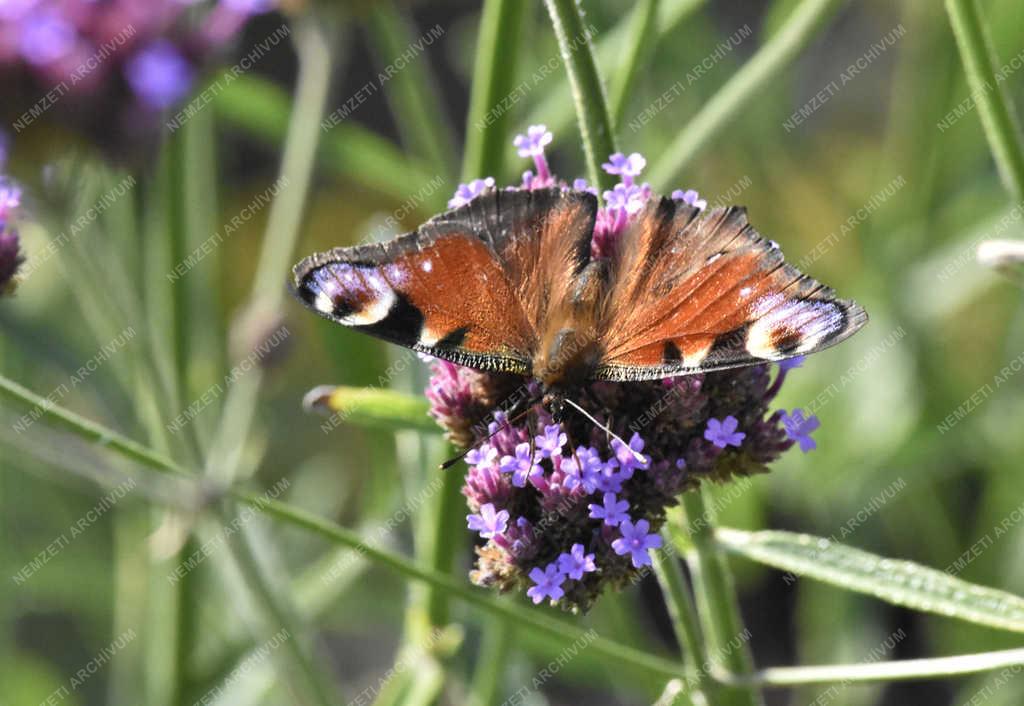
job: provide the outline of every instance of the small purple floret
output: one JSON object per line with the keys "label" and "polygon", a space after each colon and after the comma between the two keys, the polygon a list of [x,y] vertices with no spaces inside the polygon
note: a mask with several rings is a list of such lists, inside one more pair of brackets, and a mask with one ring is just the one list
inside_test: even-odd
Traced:
{"label": "small purple floret", "polygon": [[699,198],[699,193],[695,190],[690,189],[685,191],[681,190],[674,190],[671,194],[671,199],[681,201],[700,210],[706,209],[707,205],[707,200]]}
{"label": "small purple floret", "polygon": [[806,453],[816,448],[816,442],[810,435],[820,427],[820,421],[815,415],[805,418],[803,410],[799,409],[794,409],[791,414],[782,411],[781,419],[787,435],[792,440],[798,442],[802,452]]}
{"label": "small purple floret", "polygon": [[452,198],[448,202],[448,208],[456,208],[467,204],[486,190],[495,186],[495,180],[491,177],[487,177],[483,179],[476,179],[466,184],[460,184]]}
{"label": "small purple floret", "polygon": [[557,562],[552,562],[543,569],[535,568],[530,571],[529,578],[536,584],[527,590],[527,594],[535,604],[539,604],[546,596],[556,601],[565,595],[562,586],[566,578],[560,569]]}
{"label": "small purple floret", "polygon": [[528,479],[536,474],[541,473],[542,469],[537,463],[537,459],[528,442],[523,442],[516,446],[514,456],[506,455],[501,459],[499,467],[503,473],[512,473],[512,485],[520,488],[525,487]]}
{"label": "small purple floret", "polygon": [[734,416],[728,415],[723,422],[713,418],[708,420],[707,427],[704,433],[704,438],[711,442],[716,446],[723,449],[729,446],[739,447],[746,435],[744,432],[737,432],[738,421]]}
{"label": "small purple floret", "polygon": [[628,520],[624,520],[619,526],[621,537],[612,542],[612,549],[619,555],[629,554],[635,568],[652,565],[652,560],[648,550],[662,547],[662,540],[660,535],[649,532],[650,526],[647,520],[641,519],[634,524]]}
{"label": "small purple floret", "polygon": [[481,537],[487,539],[491,538],[498,534],[505,532],[508,526],[509,512],[505,510],[496,511],[493,503],[487,503],[481,506],[478,514],[471,514],[467,516],[467,525],[470,530],[478,531]]}
{"label": "small purple floret", "polygon": [[135,93],[144,104],[155,110],[163,110],[169,108],[186,96],[192,84],[193,70],[189,62],[174,44],[169,41],[160,39],[138,51],[125,65],[125,74],[128,82]]}
{"label": "small purple floret", "polygon": [[583,578],[583,574],[596,571],[596,566],[594,561],[595,553],[585,554],[585,549],[583,544],[577,543],[572,545],[571,549],[569,553],[562,553],[558,558],[558,563],[560,571],[566,575],[569,579],[575,580],[579,580]]}
{"label": "small purple floret", "polygon": [[624,500],[619,501],[614,493],[609,492],[604,494],[603,499],[603,505],[589,504],[589,517],[595,519],[602,519],[605,525],[616,526],[622,522],[630,519],[628,514],[629,506],[628,501]]}

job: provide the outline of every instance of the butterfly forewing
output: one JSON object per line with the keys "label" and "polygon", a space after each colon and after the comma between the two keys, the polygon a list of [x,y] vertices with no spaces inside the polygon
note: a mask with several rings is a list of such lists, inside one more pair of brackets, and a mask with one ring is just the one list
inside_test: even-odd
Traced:
{"label": "butterfly forewing", "polygon": [[596,212],[596,200],[590,194],[552,190],[531,191],[490,191],[466,205],[433,218],[414,232],[386,243],[336,249],[305,259],[294,268],[296,293],[308,306],[326,318],[401,345],[479,369],[529,374],[540,331],[552,301],[561,300],[585,260]]}
{"label": "butterfly forewing", "polygon": [[602,329],[604,357],[596,373],[597,378],[613,380],[639,380],[742,366],[814,352],[845,339],[864,324],[867,315],[856,303],[836,299],[831,290],[786,264],[777,245],[761,238],[748,223],[744,208],[717,209],[698,218],[696,209],[664,199],[650,202],[624,234],[615,257]]}

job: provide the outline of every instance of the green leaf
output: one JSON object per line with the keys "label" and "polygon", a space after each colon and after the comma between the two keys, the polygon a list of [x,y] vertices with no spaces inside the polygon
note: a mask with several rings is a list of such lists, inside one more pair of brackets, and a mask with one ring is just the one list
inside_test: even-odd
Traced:
{"label": "green leaf", "polygon": [[873,596],[889,603],[987,626],[1017,632],[1024,632],[1024,598],[1003,591],[969,583],[944,572],[904,560],[885,558],[820,537],[783,531],[748,532],[720,527],[716,533],[716,541],[729,551],[759,562],[856,592]]}

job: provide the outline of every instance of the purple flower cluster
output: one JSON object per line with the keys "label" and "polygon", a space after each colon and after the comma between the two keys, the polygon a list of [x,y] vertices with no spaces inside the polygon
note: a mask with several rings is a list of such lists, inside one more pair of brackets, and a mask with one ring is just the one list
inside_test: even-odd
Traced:
{"label": "purple flower cluster", "polygon": [[[469,467],[463,491],[470,509],[466,524],[482,538],[472,581],[501,590],[524,590],[535,604],[547,600],[570,610],[587,610],[606,587],[622,587],[632,582],[663,542],[659,533],[667,507],[678,503],[678,495],[702,483],[767,471],[767,465],[797,442],[806,453],[816,445],[810,435],[819,424],[815,416],[769,409],[789,370],[799,365],[798,359],[776,366],[762,365],[647,382],[616,383],[594,382],[580,392],[589,401],[588,410],[620,438],[615,438],[582,417],[571,414],[559,425],[540,404],[510,424],[501,410],[537,395],[537,383],[512,376],[477,371],[434,359],[427,394],[433,415],[456,444],[473,449],[465,456]],[[648,184],[635,182],[647,163],[639,153],[611,155],[603,167],[621,182],[604,194],[591,248],[594,258],[612,255],[620,234],[652,194]],[[582,178],[569,185],[553,177],[544,152],[552,136],[543,126],[534,126],[514,141],[520,156],[532,158],[537,172],[527,171],[519,188],[529,189],[553,186],[597,193]],[[489,177],[460,186],[451,205],[462,205],[495,185]],[[695,191],[673,193],[673,197],[700,208],[707,206]]]}
{"label": "purple flower cluster", "polygon": [[[13,291],[14,285],[14,277],[23,259],[20,254],[19,241],[19,236],[13,225],[21,199],[21,189],[4,175],[0,174],[0,295]],[[0,134],[0,169],[2,169],[6,160],[6,142]]]}
{"label": "purple flower cluster", "polygon": [[[58,106],[57,115],[70,109],[78,123],[90,116],[109,131],[111,112],[133,125],[174,107],[186,99],[207,59],[221,49],[253,15],[271,10],[275,3],[270,0],[87,0],[8,0],[0,3],[0,70],[21,72],[35,79],[35,88],[30,99],[47,108]],[[43,113],[20,112],[10,118],[26,127]]]}

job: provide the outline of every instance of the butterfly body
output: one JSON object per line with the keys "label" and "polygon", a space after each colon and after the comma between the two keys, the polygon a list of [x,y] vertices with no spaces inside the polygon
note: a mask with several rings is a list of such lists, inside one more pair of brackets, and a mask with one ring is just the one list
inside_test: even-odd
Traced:
{"label": "butterfly body", "polygon": [[863,309],[786,264],[777,246],[761,238],[747,222],[743,208],[733,207],[706,212],[668,199],[651,199],[622,232],[611,258],[592,258],[591,247],[599,204],[590,193],[555,188],[534,190],[490,190],[462,207],[438,215],[413,232],[384,243],[336,249],[306,258],[293,268],[296,295],[322,317],[415,350],[481,370],[514,374],[538,380],[550,405],[588,382],[649,380],[775,361],[823,349],[850,336],[868,320]]}

